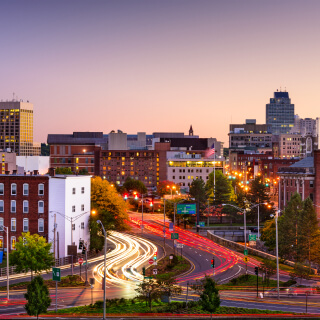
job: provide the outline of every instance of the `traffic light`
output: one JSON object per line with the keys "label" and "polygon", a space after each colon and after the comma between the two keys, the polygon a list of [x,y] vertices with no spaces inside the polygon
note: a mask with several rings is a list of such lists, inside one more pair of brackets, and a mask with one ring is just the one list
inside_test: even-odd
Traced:
{"label": "traffic light", "polygon": [[83,240],[79,240],[79,249],[80,251],[83,247],[83,244],[84,246]]}
{"label": "traffic light", "polygon": [[139,199],[138,198],[137,194],[135,194],[135,200]]}
{"label": "traffic light", "polygon": [[212,259],[211,260],[211,267],[214,268],[215,268],[215,262],[214,258]]}
{"label": "traffic light", "polygon": [[157,252],[155,252],[154,255],[153,259],[156,260],[157,260]]}
{"label": "traffic light", "polygon": [[127,200],[128,199],[128,195],[126,193],[124,196],[124,200]]}
{"label": "traffic light", "polygon": [[144,266],[142,269],[143,276],[145,276],[146,272],[146,268]]}
{"label": "traffic light", "polygon": [[257,267],[255,267],[255,273],[257,276],[259,272],[259,268]]}
{"label": "traffic light", "polygon": [[82,254],[85,254],[87,249],[85,246],[86,245],[83,245],[82,250]]}
{"label": "traffic light", "polygon": [[151,208],[153,206],[153,202],[151,200],[150,205]]}

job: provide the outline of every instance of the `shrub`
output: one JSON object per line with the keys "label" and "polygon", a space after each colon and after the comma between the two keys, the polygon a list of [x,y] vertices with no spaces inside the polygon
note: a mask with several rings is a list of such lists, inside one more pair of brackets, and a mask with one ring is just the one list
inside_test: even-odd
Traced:
{"label": "shrub", "polygon": [[95,302],[94,305],[96,308],[102,308],[103,306],[103,301],[101,300],[99,300]]}

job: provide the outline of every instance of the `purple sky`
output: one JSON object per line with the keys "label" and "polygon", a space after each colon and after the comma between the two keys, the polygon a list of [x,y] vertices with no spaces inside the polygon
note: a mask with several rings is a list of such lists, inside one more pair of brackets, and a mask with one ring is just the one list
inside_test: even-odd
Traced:
{"label": "purple sky", "polygon": [[119,129],[128,133],[166,131],[188,132],[190,124],[201,137],[216,137],[227,145],[227,135],[229,123],[243,123],[246,118],[256,118],[258,123],[265,123],[265,105],[275,90],[286,87],[295,106],[295,112],[302,117],[319,117],[320,96],[319,91],[320,59],[320,1],[270,0],[266,1],[248,0],[223,1],[183,0],[140,0],[88,1],[72,0],[20,1],[0,1],[0,37],[1,41],[0,58],[0,99],[12,99],[13,91],[19,99],[28,100],[34,104],[34,141],[45,142],[48,133],[71,133],[75,131],[101,131],[105,133]]}

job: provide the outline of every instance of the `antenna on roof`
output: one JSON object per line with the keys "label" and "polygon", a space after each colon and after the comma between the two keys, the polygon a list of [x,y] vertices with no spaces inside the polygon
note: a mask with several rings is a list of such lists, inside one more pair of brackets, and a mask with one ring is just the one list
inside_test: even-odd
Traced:
{"label": "antenna on roof", "polygon": [[14,100],[15,93],[13,91],[13,102]]}
{"label": "antenna on roof", "polygon": [[280,93],[281,91],[281,85],[280,87]]}
{"label": "antenna on roof", "polygon": [[286,86],[285,88],[285,93],[286,91]]}

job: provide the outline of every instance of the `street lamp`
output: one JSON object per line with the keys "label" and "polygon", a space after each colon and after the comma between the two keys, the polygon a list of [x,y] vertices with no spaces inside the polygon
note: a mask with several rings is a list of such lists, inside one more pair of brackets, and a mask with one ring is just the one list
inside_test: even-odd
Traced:
{"label": "street lamp", "polygon": [[281,211],[282,210],[278,210],[275,215],[271,214],[270,217],[274,217],[275,218],[276,232],[276,255],[277,273],[277,293],[278,299],[280,299],[279,282],[279,262],[278,245],[278,216]]}
{"label": "street lamp", "polygon": [[250,208],[251,209],[256,208],[254,207],[258,207],[258,240],[260,240],[260,227],[259,222],[260,224],[259,212],[260,204],[267,205],[269,204],[267,203],[259,203],[255,205]]}
{"label": "street lamp", "polygon": [[171,200],[173,198],[172,189],[176,189],[176,186],[169,187],[171,186],[167,185],[167,188],[169,188],[171,192]]}
{"label": "street lamp", "polygon": [[[174,203],[174,216],[173,229],[174,234],[175,232],[175,219],[177,204],[185,200],[183,199],[179,201]],[[175,237],[173,240],[174,252],[174,256],[175,254]]]}
{"label": "street lamp", "polygon": [[101,221],[99,220],[97,220],[97,223],[102,225],[101,226],[103,231],[105,241],[104,242],[104,271],[103,288],[104,292],[103,305],[103,319],[105,320],[106,318],[106,258],[107,240],[106,242],[107,237],[105,229]]}
{"label": "street lamp", "polygon": [[2,231],[6,232],[7,251],[7,269],[6,267],[7,271],[7,300],[9,300],[9,227],[2,226],[0,231]]}

